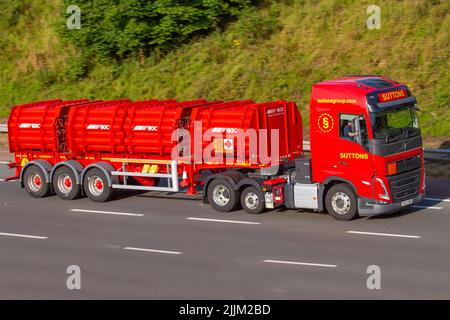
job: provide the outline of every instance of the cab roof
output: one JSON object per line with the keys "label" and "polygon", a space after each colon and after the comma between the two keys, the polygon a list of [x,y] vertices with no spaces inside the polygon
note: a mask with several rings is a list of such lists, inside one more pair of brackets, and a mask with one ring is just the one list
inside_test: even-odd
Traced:
{"label": "cab roof", "polygon": [[313,86],[322,87],[334,86],[332,87],[341,86],[345,86],[346,88],[353,87],[357,90],[359,89],[365,93],[377,90],[384,89],[394,88],[402,84],[392,80],[388,78],[376,75],[349,75],[333,80],[329,80],[318,83]]}

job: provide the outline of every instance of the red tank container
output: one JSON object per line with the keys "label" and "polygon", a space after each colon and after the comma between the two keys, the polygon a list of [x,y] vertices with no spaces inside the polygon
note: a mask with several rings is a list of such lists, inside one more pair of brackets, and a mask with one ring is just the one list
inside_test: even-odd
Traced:
{"label": "red tank container", "polygon": [[[173,100],[160,101],[154,100],[133,102],[127,99],[107,101],[97,101],[79,100],[71,101],[51,100],[13,107],[9,121],[10,152],[53,152],[55,158],[52,163],[56,162],[58,154],[74,159],[79,158],[87,163],[86,158],[96,159],[95,154],[109,155],[114,157],[158,159],[171,159],[171,153],[178,141],[172,141],[172,133],[179,128],[190,130],[192,145],[192,152],[197,148],[203,152],[212,141],[204,138],[207,130],[217,134],[222,134],[223,138],[215,142],[213,153],[225,154],[229,157],[237,155],[238,131],[267,129],[266,138],[270,149],[270,131],[276,128],[279,132],[279,159],[291,159],[302,153],[302,141],[301,118],[294,102],[281,101],[257,104],[249,100],[228,102],[199,100],[180,102]],[[195,126],[201,124],[202,129],[200,142],[194,131]],[[245,159],[249,160],[250,151],[247,138],[245,149]],[[259,158],[251,163],[257,167],[263,163]]]}
{"label": "red tank container", "polygon": [[58,142],[58,131],[62,129],[63,123],[60,123],[61,116],[71,106],[87,102],[87,99],[69,101],[55,100],[41,101],[33,103],[13,106],[8,122],[9,144],[10,152],[29,151],[54,152],[61,151]]}
{"label": "red tank container", "polygon": [[211,102],[201,99],[192,101],[180,102],[176,102],[172,100],[166,101],[156,101],[152,103],[142,102],[137,102],[130,106],[125,127],[124,128],[127,134],[126,145],[129,153],[141,155],[145,154],[159,156],[170,156],[175,143],[171,140],[173,131],[178,128],[184,127],[189,120],[191,110],[197,107],[216,104]]}
{"label": "red tank container", "polygon": [[[272,129],[278,130],[279,138],[279,158],[292,159],[302,153],[302,126],[301,117],[295,104],[281,101],[267,103],[257,104],[252,101],[234,101],[225,103],[202,108],[196,108],[192,111],[191,118],[191,134],[194,135],[194,122],[201,123],[202,135],[208,130],[215,140],[214,134],[219,134],[223,137],[217,141],[213,153],[219,153],[237,156],[237,150],[244,141],[245,145],[245,158],[248,162],[250,156],[249,137],[243,139],[242,132],[246,132],[250,129],[254,129],[257,137],[257,143],[254,163],[263,163],[262,159],[258,158],[262,155],[259,151],[259,143],[264,139],[267,143],[267,156],[270,156],[271,144],[271,133]],[[199,149],[204,150],[212,142],[207,139],[202,141],[202,145]],[[193,146],[198,143],[198,141],[193,140]],[[259,132],[265,133],[260,137]],[[264,129],[267,131],[260,131]]]}
{"label": "red tank container", "polygon": [[105,153],[122,153],[127,152],[124,143],[125,135],[124,128],[128,107],[132,104],[131,100],[125,99],[117,100],[96,102],[87,104],[70,109],[66,126],[67,132],[67,141],[68,151],[74,154],[79,155],[96,152]]}

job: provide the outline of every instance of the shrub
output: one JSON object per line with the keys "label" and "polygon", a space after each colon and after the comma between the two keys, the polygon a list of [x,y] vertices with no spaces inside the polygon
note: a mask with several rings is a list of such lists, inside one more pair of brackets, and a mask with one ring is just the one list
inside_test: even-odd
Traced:
{"label": "shrub", "polygon": [[[70,30],[66,27],[65,20],[69,15],[63,14],[64,20],[60,23],[59,32],[65,38],[73,42],[82,52],[84,61],[94,57],[100,60],[111,59],[120,60],[131,55],[147,55],[152,51],[166,51],[196,35],[200,35],[218,27],[219,23],[236,15],[251,4],[251,0],[160,0],[152,1],[130,0],[77,0],[77,4],[81,10],[81,29]],[[73,0],[64,0],[64,12],[69,5],[73,4]]]}

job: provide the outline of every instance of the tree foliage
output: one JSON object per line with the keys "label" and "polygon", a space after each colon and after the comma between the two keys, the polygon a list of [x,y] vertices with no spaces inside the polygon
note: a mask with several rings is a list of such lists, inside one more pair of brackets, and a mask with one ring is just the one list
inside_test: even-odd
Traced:
{"label": "tree foliage", "polygon": [[[119,60],[131,55],[145,55],[155,50],[164,52],[196,35],[205,33],[212,29],[219,27],[221,22],[239,14],[239,12],[250,5],[251,0],[157,0],[153,1],[133,0],[77,0],[76,4],[81,8],[81,29],[68,30],[65,26],[65,22],[61,24],[60,33],[75,44],[82,52],[84,58],[111,59],[111,58]],[[65,8],[74,3],[72,0],[64,0]],[[63,16],[68,19],[69,14]]]}

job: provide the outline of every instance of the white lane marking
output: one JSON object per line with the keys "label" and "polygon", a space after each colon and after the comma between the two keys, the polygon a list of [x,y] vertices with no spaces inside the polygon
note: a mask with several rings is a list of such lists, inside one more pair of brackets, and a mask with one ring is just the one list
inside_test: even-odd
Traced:
{"label": "white lane marking", "polygon": [[381,236],[394,237],[413,238],[421,238],[421,236],[409,235],[396,234],[380,233],[371,232],[355,231],[347,231],[347,233],[352,234],[371,235]]}
{"label": "white lane marking", "polygon": [[212,219],[202,218],[188,217],[187,220],[192,220],[210,222],[219,222],[230,223],[241,224],[245,224],[258,225],[262,223],[258,222],[240,221],[234,220],[230,220]]}
{"label": "white lane marking", "polygon": [[130,247],[125,247],[124,250],[140,251],[147,252],[159,253],[170,254],[179,255],[177,254],[182,254],[182,252],[172,251],[161,250],[151,249],[142,248]]}
{"label": "white lane marking", "polygon": [[130,213],[120,212],[102,211],[91,210],[79,209],[71,209],[69,210],[73,212],[90,213],[108,214],[111,215],[119,215],[130,216],[141,217],[145,215],[143,214]]}
{"label": "white lane marking", "polygon": [[6,236],[19,237],[25,238],[40,239],[48,239],[48,237],[37,236],[29,235],[20,234],[8,233],[0,233],[0,235]]}
{"label": "white lane marking", "polygon": [[436,198],[426,198],[423,200],[433,201],[448,202],[450,202],[450,199]]}
{"label": "white lane marking", "polygon": [[431,209],[438,210],[443,209],[443,207],[433,206],[429,206],[413,205],[415,206],[411,206],[411,208],[426,209]]}
{"label": "white lane marking", "polygon": [[262,261],[268,263],[288,264],[297,265],[310,266],[325,267],[332,268],[336,268],[337,266],[338,265],[325,264],[311,263],[301,262],[287,261],[277,260],[272,260],[268,259]]}

